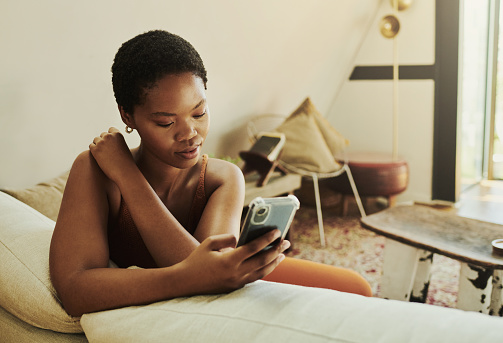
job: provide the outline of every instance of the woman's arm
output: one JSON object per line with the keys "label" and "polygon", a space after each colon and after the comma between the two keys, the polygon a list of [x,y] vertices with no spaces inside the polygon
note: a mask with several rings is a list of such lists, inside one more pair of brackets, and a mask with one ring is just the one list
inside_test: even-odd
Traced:
{"label": "woman's arm", "polygon": [[50,252],[50,267],[51,279],[67,312],[75,317],[85,313],[133,305],[138,305],[181,296],[209,293],[218,293],[239,288],[270,273],[282,259],[281,248],[269,250],[265,253],[257,253],[279,236],[279,232],[275,231],[245,246],[235,249],[223,249],[235,246],[236,241],[233,235],[214,236],[204,241],[182,262],[170,267],[153,269],[130,269],[107,268],[109,258],[107,236],[107,226],[109,214],[108,197],[112,195],[110,191],[111,185],[89,152],[84,152],[77,158],[70,173],[52,240]]}
{"label": "woman's arm", "polygon": [[138,304],[177,295],[177,288],[170,285],[163,278],[169,278],[170,270],[154,273],[150,271],[133,271],[107,268],[109,259],[107,235],[107,226],[109,218],[109,198],[112,194],[112,184],[101,171],[88,150],[78,156],[72,167],[65,190],[60,211],[52,239],[50,253],[50,269],[52,281],[67,311],[73,315],[132,304]]}
{"label": "woman's arm", "polygon": [[210,188],[209,191],[210,195],[198,225],[194,233],[194,237],[200,242],[213,235],[228,233],[232,234],[238,239],[245,192],[245,184],[242,172],[237,166],[229,162],[217,159],[209,159],[206,174],[206,187]]}
{"label": "woman's arm", "polygon": [[100,137],[95,138],[94,142],[90,146],[90,151],[105,175],[117,185],[123,198],[127,204],[136,226],[147,248],[158,266],[170,266],[182,261],[200,244],[178,221],[166,207],[138,168],[122,135],[117,129],[111,128],[108,132],[102,133]]}

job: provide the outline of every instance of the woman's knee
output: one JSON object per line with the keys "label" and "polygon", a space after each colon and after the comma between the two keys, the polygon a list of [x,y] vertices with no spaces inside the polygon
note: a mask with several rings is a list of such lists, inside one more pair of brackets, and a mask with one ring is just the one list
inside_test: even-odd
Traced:
{"label": "woman's knee", "polygon": [[286,258],[273,272],[264,278],[264,280],[276,282],[294,284],[304,286],[332,289],[334,290],[358,294],[366,296],[372,296],[372,291],[369,283],[358,273],[348,269],[319,263],[310,261],[292,258]]}

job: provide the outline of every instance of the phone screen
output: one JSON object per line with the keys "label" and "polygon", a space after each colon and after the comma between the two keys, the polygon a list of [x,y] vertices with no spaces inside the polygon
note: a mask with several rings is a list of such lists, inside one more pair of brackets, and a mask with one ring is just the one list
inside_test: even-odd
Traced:
{"label": "phone screen", "polygon": [[[279,228],[276,226],[260,226],[262,227],[257,227],[252,230],[248,233],[247,239],[247,243],[267,233],[268,232]],[[281,241],[281,238],[278,238],[268,246],[267,245],[266,249],[273,247]]]}

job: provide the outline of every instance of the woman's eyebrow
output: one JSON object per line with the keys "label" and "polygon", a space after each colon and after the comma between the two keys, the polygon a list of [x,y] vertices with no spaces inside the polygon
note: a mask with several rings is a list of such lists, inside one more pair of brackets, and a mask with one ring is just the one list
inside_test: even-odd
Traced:
{"label": "woman's eyebrow", "polygon": [[[166,112],[155,112],[150,114],[153,116],[163,116],[168,117],[175,116],[178,114]],[[193,108],[192,110],[194,110],[198,108],[203,105],[206,101],[206,98],[204,98],[196,104]]]}
{"label": "woman's eyebrow", "polygon": [[198,108],[204,104],[206,102],[206,98],[204,98],[192,109],[194,110]]}
{"label": "woman's eyebrow", "polygon": [[152,116],[158,117],[162,116],[167,117],[175,116],[177,115],[173,113],[161,112],[155,112],[150,114]]}

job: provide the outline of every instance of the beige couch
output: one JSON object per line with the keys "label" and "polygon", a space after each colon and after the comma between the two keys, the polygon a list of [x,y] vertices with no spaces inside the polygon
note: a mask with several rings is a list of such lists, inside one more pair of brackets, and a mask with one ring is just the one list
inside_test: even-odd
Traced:
{"label": "beige couch", "polygon": [[[64,177],[28,190],[10,191],[13,196],[0,191],[0,342],[242,342],[471,342],[503,342],[503,319],[476,313],[419,304],[364,297],[327,290],[258,281],[232,293],[212,296],[197,296],[163,301],[145,306],[136,306],[84,315],[80,318],[69,317],[63,309],[49,278],[48,255],[54,221],[33,208],[34,207],[55,219],[64,184]],[[31,207],[15,198],[31,203]]]}

